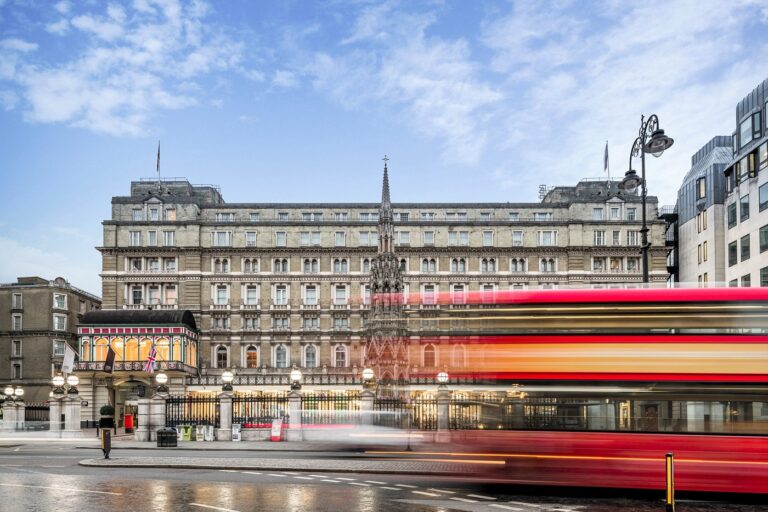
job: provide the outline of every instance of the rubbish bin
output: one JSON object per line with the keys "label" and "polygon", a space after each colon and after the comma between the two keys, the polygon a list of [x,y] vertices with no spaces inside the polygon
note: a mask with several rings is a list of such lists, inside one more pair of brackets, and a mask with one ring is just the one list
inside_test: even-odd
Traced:
{"label": "rubbish bin", "polygon": [[177,434],[175,429],[171,427],[165,427],[157,430],[157,447],[177,447]]}
{"label": "rubbish bin", "polygon": [[205,433],[205,426],[203,425],[196,425],[195,432],[195,440],[198,441],[204,441]]}
{"label": "rubbish bin", "polygon": [[214,431],[214,426],[210,425],[205,426],[204,440],[208,442],[214,441],[215,436]]}
{"label": "rubbish bin", "polygon": [[192,437],[192,426],[190,425],[181,425],[180,427],[182,435],[182,441],[189,441],[193,440]]}

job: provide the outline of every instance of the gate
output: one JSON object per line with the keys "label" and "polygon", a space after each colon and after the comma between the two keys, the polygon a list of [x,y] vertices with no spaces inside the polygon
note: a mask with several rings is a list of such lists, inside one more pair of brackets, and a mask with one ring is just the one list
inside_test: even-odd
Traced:
{"label": "gate", "polygon": [[49,414],[50,408],[48,404],[32,403],[28,403],[25,407],[25,430],[45,430],[49,429]]}
{"label": "gate", "polygon": [[220,425],[220,398],[213,396],[172,396],[166,399],[166,426],[173,427],[181,425],[208,425],[218,428]]}

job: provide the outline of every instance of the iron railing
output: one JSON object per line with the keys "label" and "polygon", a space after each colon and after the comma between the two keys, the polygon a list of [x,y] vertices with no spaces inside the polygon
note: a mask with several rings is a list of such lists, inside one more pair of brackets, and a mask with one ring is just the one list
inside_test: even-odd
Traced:
{"label": "iron railing", "polygon": [[233,424],[240,424],[245,428],[266,428],[270,427],[274,419],[282,419],[286,424],[289,420],[288,414],[289,408],[288,394],[286,393],[255,393],[244,395],[236,395],[233,399]]}
{"label": "iron railing", "polygon": [[166,399],[166,426],[175,427],[181,425],[209,425],[218,428],[220,425],[220,398],[213,396],[195,396],[188,395],[184,396],[172,396]]}
{"label": "iron railing", "polygon": [[303,394],[301,400],[302,424],[315,424],[319,425],[340,424],[361,424],[360,407],[360,394],[355,391],[348,391],[344,393],[315,393]]}

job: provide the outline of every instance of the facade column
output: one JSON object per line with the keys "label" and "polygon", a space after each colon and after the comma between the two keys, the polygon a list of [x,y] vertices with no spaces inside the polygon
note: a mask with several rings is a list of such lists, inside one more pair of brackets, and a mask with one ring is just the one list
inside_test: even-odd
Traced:
{"label": "facade column", "polygon": [[25,431],[25,411],[26,407],[25,402],[21,401],[16,403],[16,412],[15,410],[16,418],[16,431]]}
{"label": "facade column", "polygon": [[219,417],[220,426],[217,430],[216,435],[216,440],[221,441],[232,441],[232,428],[233,406],[233,392],[225,391],[219,394],[220,404]]}
{"label": "facade column", "polygon": [[145,442],[150,441],[151,419],[152,419],[150,409],[151,398],[140,398],[138,401],[138,423],[135,430],[134,437],[136,441]]}
{"label": "facade column", "polygon": [[360,407],[363,425],[373,425],[374,422],[373,413],[375,394],[369,389],[365,389],[361,394]]}
{"label": "facade column", "polygon": [[81,437],[81,400],[78,394],[71,394],[62,399],[62,406],[65,416],[64,430],[62,433],[62,437]]}
{"label": "facade column", "polygon": [[2,430],[5,432],[12,432],[16,430],[16,408],[14,403],[10,400],[6,400],[2,405],[3,413],[3,417]]}
{"label": "facade column", "polygon": [[449,418],[450,392],[445,386],[440,386],[437,392],[437,427],[436,442],[450,442],[450,427]]}
{"label": "facade column", "polygon": [[149,441],[157,441],[157,429],[161,428],[166,426],[166,400],[169,394],[157,392],[149,401],[149,412],[148,417]]}
{"label": "facade column", "polygon": [[49,401],[49,430],[53,432],[60,432],[62,428],[61,416],[62,414],[62,395],[54,395]]}
{"label": "facade column", "polygon": [[289,394],[289,414],[290,422],[289,427],[286,432],[287,436],[287,441],[303,441],[303,435],[301,415],[302,411],[301,404],[301,392],[297,390],[292,390]]}

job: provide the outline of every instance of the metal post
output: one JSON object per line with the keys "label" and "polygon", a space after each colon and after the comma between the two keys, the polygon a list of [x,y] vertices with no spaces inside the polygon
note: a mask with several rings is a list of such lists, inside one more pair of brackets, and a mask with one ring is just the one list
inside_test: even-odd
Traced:
{"label": "metal post", "polygon": [[[648,230],[646,215],[647,190],[645,162],[645,151],[641,151],[641,169],[642,191],[641,199],[642,207],[642,219],[641,238],[642,246],[641,250],[642,262],[642,277],[644,285],[649,283],[648,252],[649,247],[648,244]],[[643,130],[643,134],[642,145],[645,146],[645,130]]]}
{"label": "metal post", "polygon": [[666,502],[665,511],[668,512],[675,512],[674,493],[674,457],[673,453],[666,453],[666,497],[665,504]]}

